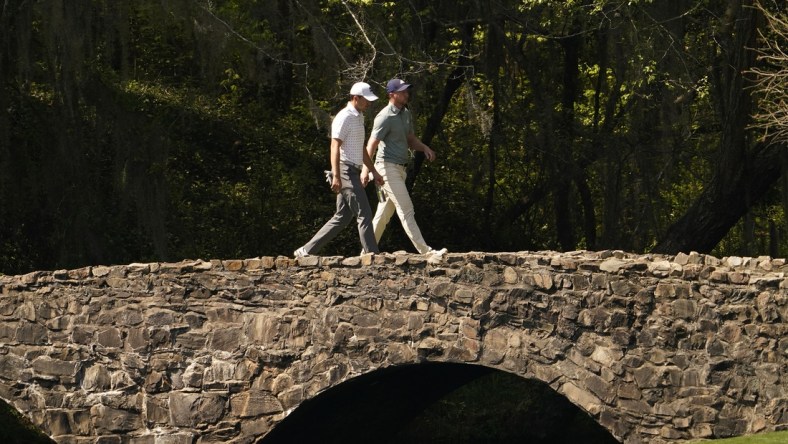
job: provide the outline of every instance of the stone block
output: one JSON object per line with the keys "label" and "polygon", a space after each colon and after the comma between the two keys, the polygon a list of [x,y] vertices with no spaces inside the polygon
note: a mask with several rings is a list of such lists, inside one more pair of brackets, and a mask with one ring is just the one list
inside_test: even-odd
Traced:
{"label": "stone block", "polygon": [[614,274],[620,272],[618,271],[627,266],[627,262],[614,257],[604,260],[599,266],[599,270]]}
{"label": "stone block", "polygon": [[716,338],[710,338],[706,344],[706,350],[709,356],[726,356],[726,343]]}
{"label": "stone block", "polygon": [[697,424],[693,426],[690,430],[690,436],[695,439],[707,439],[713,437],[713,430],[711,425],[706,423],[701,424]]}
{"label": "stone block", "polygon": [[[306,256],[295,259],[296,264],[301,267],[317,267],[320,263],[320,256]],[[276,269],[285,268],[285,261],[290,261],[286,259],[279,259],[279,257],[276,261]]]}
{"label": "stone block", "polygon": [[692,418],[690,417],[676,417],[672,419],[672,424],[673,424],[675,428],[682,430],[687,429],[692,425]]}
{"label": "stone block", "polygon": [[270,344],[275,342],[283,332],[281,328],[281,321],[278,317],[265,314],[253,314],[247,316],[245,333],[254,343]]}
{"label": "stone block", "polygon": [[123,390],[131,388],[137,387],[137,384],[131,376],[125,371],[113,371],[110,376],[111,382],[111,389],[116,390]]}
{"label": "stone block", "polygon": [[150,340],[149,333],[147,328],[132,328],[127,331],[126,342],[127,346],[132,350],[138,352],[146,350],[150,344]]}
{"label": "stone block", "polygon": [[555,282],[554,282],[552,274],[546,273],[534,273],[531,277],[535,286],[543,290],[552,290],[555,286]]}
{"label": "stone block", "polygon": [[650,364],[646,364],[636,369],[635,369],[633,373],[637,386],[641,389],[655,388],[659,386],[662,379],[662,373],[659,368]]}
{"label": "stone block", "polygon": [[243,270],[244,266],[244,260],[225,260],[221,262],[223,267],[226,271],[235,272]]}
{"label": "stone block", "polygon": [[21,378],[23,370],[28,367],[28,361],[21,357],[11,354],[0,354],[0,377],[9,380],[18,380]]}
{"label": "stone block", "polygon": [[564,384],[560,387],[559,392],[565,395],[570,401],[579,406],[592,415],[599,413],[602,407],[602,403],[599,398],[598,398],[587,390],[583,390],[573,383],[569,382]]}
{"label": "stone block", "polygon": [[648,271],[654,276],[663,278],[670,276],[679,276],[683,273],[683,268],[681,265],[665,260],[655,260],[655,261],[648,263],[647,266]]}
{"label": "stone block", "polygon": [[280,401],[284,410],[290,410],[301,404],[305,399],[305,391],[303,386],[299,385],[290,388],[279,395],[278,398]]}
{"label": "stone block", "polygon": [[23,322],[18,325],[15,332],[15,340],[23,344],[38,345],[43,345],[49,343],[48,330],[45,326],[39,324],[27,322]]}
{"label": "stone block", "polygon": [[616,398],[616,389],[597,375],[590,375],[584,382],[585,386],[595,395],[600,399],[607,404],[611,404]]}
{"label": "stone block", "polygon": [[621,439],[629,434],[633,428],[631,424],[622,417],[621,413],[617,412],[610,408],[604,408],[599,415],[599,423],[613,434],[616,438]]}
{"label": "stone block", "polygon": [[503,273],[503,281],[507,284],[514,284],[518,283],[519,279],[518,273],[514,268],[510,267],[505,267]]}
{"label": "stone block", "polygon": [[195,441],[196,434],[189,432],[175,432],[177,433],[156,434],[154,444],[193,444]]}
{"label": "stone block", "polygon": [[242,330],[236,327],[228,328],[214,330],[210,335],[208,341],[208,347],[215,350],[230,352],[237,350],[243,343],[242,339],[244,336]]}
{"label": "stone block", "polygon": [[103,405],[96,405],[91,408],[91,417],[93,429],[100,434],[106,434],[122,432],[128,432],[138,429],[142,426],[142,420],[140,412],[135,412],[111,408]]}
{"label": "stone block", "polygon": [[357,327],[378,327],[382,324],[382,320],[380,316],[374,313],[365,312],[361,312],[355,315],[354,315],[350,322]]}
{"label": "stone block", "polygon": [[80,362],[70,361],[63,361],[58,359],[54,359],[47,356],[43,356],[33,360],[32,365],[35,377],[47,380],[60,381],[66,383],[75,383],[77,374],[81,366]]}
{"label": "stone block", "polygon": [[565,319],[574,321],[578,319],[580,309],[576,306],[571,304],[567,304],[562,307],[560,312],[560,316]]}
{"label": "stone block", "polygon": [[694,300],[686,299],[679,299],[671,302],[671,311],[673,316],[677,318],[684,319],[691,319],[696,318],[697,304]]}
{"label": "stone block", "polygon": [[169,424],[170,420],[170,410],[168,404],[168,398],[161,398],[153,396],[146,396],[144,400],[145,408],[144,412],[145,412],[144,422],[148,428],[155,428]]}
{"label": "stone block", "polygon": [[690,408],[692,419],[694,424],[708,423],[712,423],[716,420],[718,415],[718,411],[711,407],[700,405],[702,406],[694,406]]}
{"label": "stone block", "polygon": [[619,399],[617,403],[617,407],[621,409],[629,412],[634,413],[640,416],[649,414],[653,412],[652,407],[647,403],[642,400],[628,399]]}
{"label": "stone block", "polygon": [[169,395],[170,425],[178,427],[194,427],[203,426],[207,424],[216,424],[224,416],[227,399],[226,395],[222,393],[213,393],[209,392],[199,393],[177,392],[171,392]]}
{"label": "stone block", "polygon": [[[145,274],[153,271],[153,264],[141,263],[132,263],[127,266],[127,271],[130,273],[141,274]],[[125,273],[115,272],[114,270],[109,274],[114,275],[125,275]]]}
{"label": "stone block", "polygon": [[276,258],[268,256],[265,256],[260,258],[260,264],[263,270],[270,270],[276,267]]}
{"label": "stone block", "polygon": [[581,275],[573,274],[568,277],[570,284],[570,288],[576,291],[583,291],[588,289],[591,285],[591,278],[587,275]]}
{"label": "stone block", "polygon": [[146,393],[152,394],[169,391],[172,387],[168,375],[159,372],[153,371],[147,375],[143,384],[143,387]]}
{"label": "stone block", "polygon": [[448,354],[449,360],[460,362],[474,362],[478,360],[481,352],[481,342],[477,340],[466,338],[459,338],[450,348]]}
{"label": "stone block", "polygon": [[439,340],[435,338],[427,337],[418,343],[417,348],[418,352],[420,356],[429,356],[442,355],[445,348],[445,345]]}
{"label": "stone block", "polygon": [[247,418],[283,412],[283,407],[278,399],[271,393],[267,391],[255,390],[248,390],[248,391],[235,395],[230,400],[230,412],[241,418]]}
{"label": "stone block", "polygon": [[48,434],[52,436],[68,435],[72,433],[72,430],[70,425],[69,416],[67,412],[61,409],[49,409],[45,411],[45,417],[44,422],[46,426]]}
{"label": "stone block", "polygon": [[228,361],[216,359],[213,359],[211,363],[205,369],[203,376],[203,384],[210,384],[218,382],[221,383],[229,382],[235,379],[236,368],[238,364],[233,361]]}
{"label": "stone block", "polygon": [[624,296],[629,296],[632,294],[636,293],[639,289],[637,285],[633,285],[629,280],[621,279],[617,279],[615,280],[611,280],[610,283],[611,290],[615,295]]}
{"label": "stone block", "polygon": [[111,386],[111,378],[110,373],[104,364],[95,364],[85,370],[82,382],[82,388],[88,392],[100,392],[108,390]]}
{"label": "stone block", "polygon": [[116,328],[109,328],[98,332],[96,336],[96,340],[98,344],[104,347],[114,348],[118,348],[122,347],[123,343],[121,336],[121,332]]}
{"label": "stone block", "polygon": [[92,423],[90,409],[84,408],[86,409],[72,410],[70,413],[73,425],[72,429],[72,433],[83,436],[91,435],[92,431]]}
{"label": "stone block", "polygon": [[739,418],[719,418],[713,427],[714,436],[717,438],[725,438],[743,435],[747,430],[747,421]]}
{"label": "stone block", "polygon": [[459,330],[462,335],[467,338],[477,340],[480,338],[480,328],[481,326],[478,320],[465,317],[467,318],[461,318],[459,324]]}
{"label": "stone block", "polygon": [[639,400],[642,396],[641,392],[635,384],[629,383],[623,383],[618,386],[617,391],[618,398],[627,399]]}
{"label": "stone block", "polygon": [[660,435],[661,437],[672,441],[681,439],[686,438],[686,434],[680,431],[673,427],[665,426],[660,429]]}
{"label": "stone block", "polygon": [[270,429],[268,422],[265,418],[259,418],[255,419],[249,418],[241,422],[240,425],[241,434],[245,436],[256,437],[262,436],[266,434]]}
{"label": "stone block", "polygon": [[592,359],[603,366],[610,368],[613,364],[613,363],[618,362],[622,359],[624,355],[621,349],[599,346],[594,349],[591,355],[591,359]]}
{"label": "stone block", "polygon": [[224,423],[220,427],[212,428],[204,432],[202,432],[196,444],[218,444],[235,443],[240,442],[233,440],[240,432],[239,427],[233,423]]}

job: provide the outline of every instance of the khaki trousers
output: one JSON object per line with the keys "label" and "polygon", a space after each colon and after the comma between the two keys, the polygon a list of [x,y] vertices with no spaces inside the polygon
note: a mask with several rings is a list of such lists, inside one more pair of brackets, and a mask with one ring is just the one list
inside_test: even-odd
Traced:
{"label": "khaki trousers", "polygon": [[387,198],[384,202],[379,202],[372,223],[376,242],[380,241],[386,226],[395,212],[397,213],[404,230],[419,253],[423,254],[429,252],[430,248],[425,241],[415,219],[415,212],[411,198],[407,190],[405,180],[407,175],[406,166],[388,162],[377,162],[376,167],[385,180],[383,188]]}

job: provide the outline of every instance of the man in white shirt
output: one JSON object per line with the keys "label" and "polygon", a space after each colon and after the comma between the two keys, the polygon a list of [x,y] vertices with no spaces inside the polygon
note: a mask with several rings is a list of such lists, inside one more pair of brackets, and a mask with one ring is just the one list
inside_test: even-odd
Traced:
{"label": "man in white shirt", "polygon": [[314,254],[318,252],[355,218],[357,220],[359,235],[364,253],[379,253],[372,225],[372,211],[366,194],[360,178],[363,165],[372,173],[376,183],[381,186],[385,181],[375,168],[370,156],[364,148],[365,137],[364,114],[370,103],[378,98],[371,90],[370,85],[364,82],[358,82],[353,85],[350,91],[350,99],[346,107],[338,113],[332,121],[330,150],[332,179],[330,188],[337,194],[335,215],[304,245],[293,252],[296,258]]}

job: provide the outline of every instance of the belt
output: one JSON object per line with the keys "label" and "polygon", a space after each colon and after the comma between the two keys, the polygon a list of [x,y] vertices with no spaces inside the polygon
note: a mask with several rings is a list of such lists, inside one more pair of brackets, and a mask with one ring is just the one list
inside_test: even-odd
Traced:
{"label": "belt", "polygon": [[348,161],[343,162],[343,163],[360,171],[362,170],[362,166]]}

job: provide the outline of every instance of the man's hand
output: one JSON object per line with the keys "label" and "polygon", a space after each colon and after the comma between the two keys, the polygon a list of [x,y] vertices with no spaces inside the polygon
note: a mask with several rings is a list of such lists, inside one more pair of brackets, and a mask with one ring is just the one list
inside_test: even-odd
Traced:
{"label": "man's hand", "polygon": [[365,164],[362,168],[360,178],[362,186],[365,187],[368,185],[369,181],[369,171]]}
{"label": "man's hand", "polygon": [[434,151],[430,148],[428,146],[424,145],[423,152],[424,154],[426,159],[430,161],[434,161],[436,159],[436,155]]}
{"label": "man's hand", "polygon": [[377,171],[373,171],[374,180],[377,185],[380,186],[384,185],[385,182],[383,178]]}
{"label": "man's hand", "polygon": [[340,191],[342,186],[341,179],[338,174],[334,174],[331,186],[331,190],[336,193],[340,193],[338,192]]}

